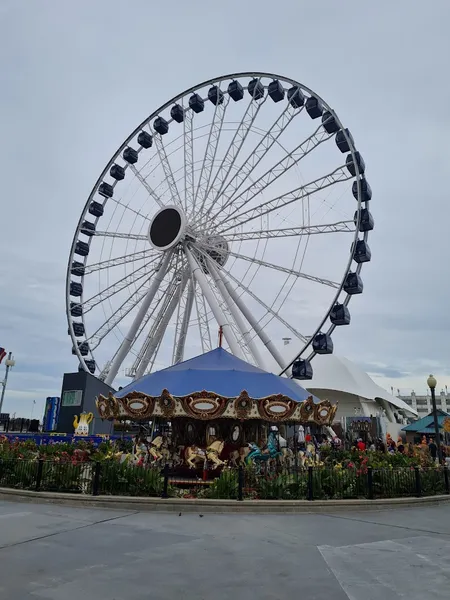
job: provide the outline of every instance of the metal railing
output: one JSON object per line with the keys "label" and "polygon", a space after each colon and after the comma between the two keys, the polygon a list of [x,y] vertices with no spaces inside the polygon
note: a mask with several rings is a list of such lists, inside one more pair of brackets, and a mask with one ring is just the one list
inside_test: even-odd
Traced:
{"label": "metal railing", "polygon": [[301,500],[368,499],[430,496],[450,493],[449,470],[443,467],[423,468],[415,467],[364,469],[327,467],[287,468],[273,471],[241,466],[223,470],[219,477],[209,481],[206,477],[192,475],[181,477],[167,465],[163,468],[135,466],[113,462],[61,462],[45,460],[0,459],[0,487],[48,492],[150,497],[198,497],[243,500],[259,499],[272,500]]}

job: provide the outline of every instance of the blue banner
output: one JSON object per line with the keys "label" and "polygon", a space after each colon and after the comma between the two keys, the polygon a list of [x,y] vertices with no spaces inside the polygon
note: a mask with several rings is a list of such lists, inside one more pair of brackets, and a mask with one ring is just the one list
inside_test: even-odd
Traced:
{"label": "blue banner", "polygon": [[105,441],[128,440],[132,439],[131,435],[124,436],[120,435],[112,435],[104,434],[88,436],[78,436],[73,434],[55,433],[36,434],[18,433],[0,433],[0,436],[5,436],[11,440],[28,441],[32,440],[38,445],[47,445],[61,442],[68,443],[74,443],[82,441],[89,442],[96,446]]}

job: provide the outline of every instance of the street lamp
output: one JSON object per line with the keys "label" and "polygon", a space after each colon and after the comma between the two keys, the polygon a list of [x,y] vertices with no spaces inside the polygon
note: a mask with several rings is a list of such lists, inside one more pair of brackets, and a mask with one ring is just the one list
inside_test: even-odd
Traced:
{"label": "street lamp", "polygon": [[0,414],[1,412],[7,383],[9,371],[11,368],[15,366],[15,361],[13,357],[12,356],[12,352],[9,352],[8,357],[5,362],[6,369],[5,372],[5,376],[4,380],[0,382],[2,386],[2,391],[0,399]]}
{"label": "street lamp", "polygon": [[433,409],[433,413],[435,434],[435,441],[437,448],[439,463],[440,464],[442,460],[441,446],[440,441],[440,434],[438,420],[436,402],[435,394],[435,390],[437,383],[436,379],[431,373],[427,380],[428,387],[430,388]]}

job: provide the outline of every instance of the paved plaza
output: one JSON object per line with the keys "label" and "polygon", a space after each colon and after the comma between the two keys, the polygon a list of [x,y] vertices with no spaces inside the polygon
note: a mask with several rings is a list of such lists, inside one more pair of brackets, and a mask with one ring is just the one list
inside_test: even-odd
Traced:
{"label": "paved plaza", "polygon": [[278,600],[304,598],[312,600],[420,600],[449,599],[450,590],[450,505],[332,514],[269,515],[216,515],[145,513],[9,502],[0,502],[0,598],[68,600],[176,600]]}

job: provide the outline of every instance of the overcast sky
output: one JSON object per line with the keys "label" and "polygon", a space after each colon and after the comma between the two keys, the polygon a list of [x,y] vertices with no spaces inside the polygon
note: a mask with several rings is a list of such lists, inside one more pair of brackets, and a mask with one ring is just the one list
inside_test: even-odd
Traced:
{"label": "overcast sky", "polygon": [[450,4],[445,0],[425,4],[403,0],[352,1],[252,0],[208,4],[200,1],[160,3],[144,0],[49,1],[1,0],[0,5],[0,115],[2,182],[0,228],[0,345],[14,352],[17,364],[10,377],[4,410],[27,416],[36,399],[35,414],[41,416],[46,395],[59,395],[63,372],[77,369],[67,332],[64,291],[66,263],[75,226],[92,185],[116,148],[138,123],[169,98],[200,81],[234,71],[257,70],[283,74],[304,83],[322,95],[350,128],[364,157],[374,196],[371,208],[377,225],[370,239],[373,260],[364,271],[365,293],[352,301],[352,325],[334,336],[335,351],[362,365],[383,387],[424,392],[426,376],[433,371],[440,387],[450,383],[448,336],[450,321],[447,280],[450,152],[450,87],[448,75]]}

